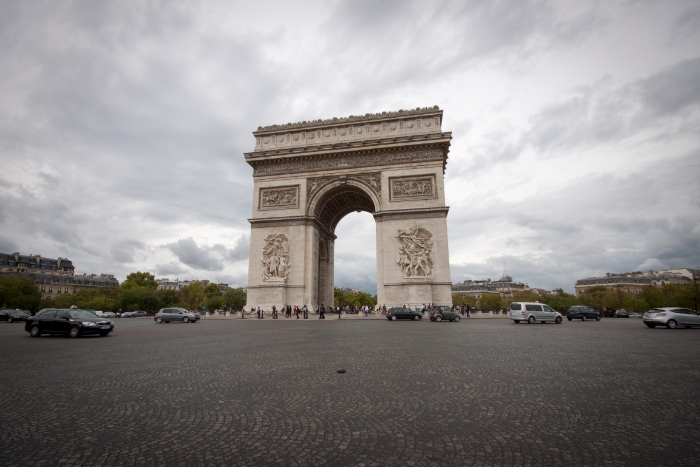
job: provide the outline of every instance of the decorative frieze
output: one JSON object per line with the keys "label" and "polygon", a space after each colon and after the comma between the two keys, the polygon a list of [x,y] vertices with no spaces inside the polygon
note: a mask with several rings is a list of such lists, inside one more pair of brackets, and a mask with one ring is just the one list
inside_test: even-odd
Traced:
{"label": "decorative frieze", "polygon": [[260,188],[259,205],[259,209],[263,210],[272,209],[282,209],[297,208],[299,205],[299,185],[292,186],[269,188]]}
{"label": "decorative frieze", "polygon": [[423,176],[419,176],[392,178],[389,180],[390,190],[390,196],[392,201],[399,201],[419,199],[429,199],[437,197],[435,178],[434,174]]}
{"label": "decorative frieze", "polygon": [[442,160],[444,156],[444,151],[440,148],[431,149],[380,154],[353,156],[336,157],[322,159],[287,162],[278,163],[274,164],[256,165],[254,169],[254,175],[270,175],[286,173],[291,173],[344,168],[355,168],[371,166],[386,165],[405,162],[419,162],[433,160]]}
{"label": "decorative frieze", "polygon": [[346,176],[322,177],[307,179],[307,200],[311,200],[313,194],[315,193],[324,186],[335,181],[341,181],[356,180],[362,182],[379,195],[381,192],[381,173],[369,173],[367,174],[361,174]]}
{"label": "decorative frieze", "polygon": [[414,224],[412,227],[406,230],[399,229],[397,238],[400,244],[398,252],[399,259],[396,263],[400,266],[404,277],[427,277],[432,275],[433,265],[433,260],[432,251],[433,247],[432,234],[427,230]]}
{"label": "decorative frieze", "polygon": [[270,233],[265,239],[265,246],[263,247],[262,260],[263,265],[262,278],[264,282],[285,282],[289,277],[291,266],[289,258],[289,246],[287,237],[283,234]]}

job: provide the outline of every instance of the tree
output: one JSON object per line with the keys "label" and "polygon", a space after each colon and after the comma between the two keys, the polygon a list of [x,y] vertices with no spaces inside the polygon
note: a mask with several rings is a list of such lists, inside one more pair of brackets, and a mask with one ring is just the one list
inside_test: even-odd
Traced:
{"label": "tree", "polygon": [[205,297],[204,291],[205,287],[200,281],[195,281],[181,290],[181,303],[185,308],[198,310],[200,308],[203,301]]}
{"label": "tree", "polygon": [[178,305],[180,299],[179,294],[175,290],[167,289],[159,290],[158,289],[157,294],[161,302],[163,307],[170,307]]}
{"label": "tree", "polygon": [[204,289],[204,293],[206,297],[222,296],[223,295],[221,291],[220,290],[218,285],[213,283],[209,283]]}
{"label": "tree", "polygon": [[467,305],[468,303],[473,308],[476,304],[476,300],[475,296],[458,294],[452,294],[452,300],[453,304],[457,306]]}
{"label": "tree", "polygon": [[482,294],[482,295],[479,301],[481,308],[486,308],[492,310],[497,310],[501,309],[504,305],[504,301],[499,294],[490,293],[486,294]]}
{"label": "tree", "polygon": [[4,306],[10,308],[18,308],[33,311],[37,311],[41,301],[41,295],[32,279],[24,277],[9,276],[11,277],[0,277],[0,306]]}
{"label": "tree", "polygon": [[155,280],[155,276],[147,272],[142,272],[138,271],[138,272],[131,273],[127,276],[125,281],[121,284],[121,288],[126,289],[137,287],[145,287],[153,290],[157,289],[157,284]]}
{"label": "tree", "polygon": [[246,291],[242,288],[236,288],[234,289],[230,289],[225,292],[223,298],[223,304],[227,307],[234,310],[242,310],[245,305],[247,300],[247,296]]}
{"label": "tree", "polygon": [[149,287],[132,287],[124,290],[120,290],[119,299],[120,308],[124,311],[131,311],[140,310],[155,311],[161,307],[161,303],[156,290]]}
{"label": "tree", "polygon": [[651,285],[646,285],[648,286],[643,286],[639,296],[645,303],[648,309],[654,308],[658,307],[662,305],[664,300],[663,295],[660,289],[656,287]]}

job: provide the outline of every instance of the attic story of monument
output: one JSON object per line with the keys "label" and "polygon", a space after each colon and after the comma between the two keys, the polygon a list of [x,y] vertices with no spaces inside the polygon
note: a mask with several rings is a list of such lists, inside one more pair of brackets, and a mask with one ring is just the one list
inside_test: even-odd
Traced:
{"label": "attic story of monument", "polygon": [[412,110],[261,127],[254,132],[255,150],[245,154],[246,161],[253,167],[254,187],[252,212],[247,307],[258,306],[268,309],[273,305],[333,305],[335,229],[341,219],[350,212],[363,211],[373,214],[376,226],[377,290],[379,304],[419,306],[424,303],[448,304],[451,300],[451,288],[446,219],[449,208],[445,206],[444,177],[452,133],[441,131],[443,112],[437,106]]}

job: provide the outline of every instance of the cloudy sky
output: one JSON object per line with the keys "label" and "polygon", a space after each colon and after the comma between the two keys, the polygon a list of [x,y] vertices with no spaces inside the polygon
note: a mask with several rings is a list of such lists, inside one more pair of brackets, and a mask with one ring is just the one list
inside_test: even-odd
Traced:
{"label": "cloudy sky", "polygon": [[[71,258],[79,273],[114,273],[121,281],[130,271],[147,270],[160,277],[199,278],[246,285],[253,170],[244,162],[243,153],[254,148],[253,130],[262,125],[437,105],[444,110],[443,130],[453,132],[446,184],[452,281],[500,276],[504,271],[534,287],[573,289],[576,279],[612,272],[675,266],[698,267],[700,258],[700,4],[696,1],[404,1],[109,2],[36,0],[0,2],[0,251]],[[372,215],[361,213],[348,215],[337,227],[336,283],[375,292],[374,225]]]}

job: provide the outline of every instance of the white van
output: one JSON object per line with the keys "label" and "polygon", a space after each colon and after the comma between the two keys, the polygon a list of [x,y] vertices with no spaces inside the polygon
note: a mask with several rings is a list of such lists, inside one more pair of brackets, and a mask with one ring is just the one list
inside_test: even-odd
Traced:
{"label": "white van", "polygon": [[513,302],[510,307],[510,317],[516,324],[522,321],[526,321],[530,324],[534,324],[537,320],[542,323],[548,322],[554,322],[558,324],[562,323],[562,316],[561,314],[545,304],[534,302]]}

